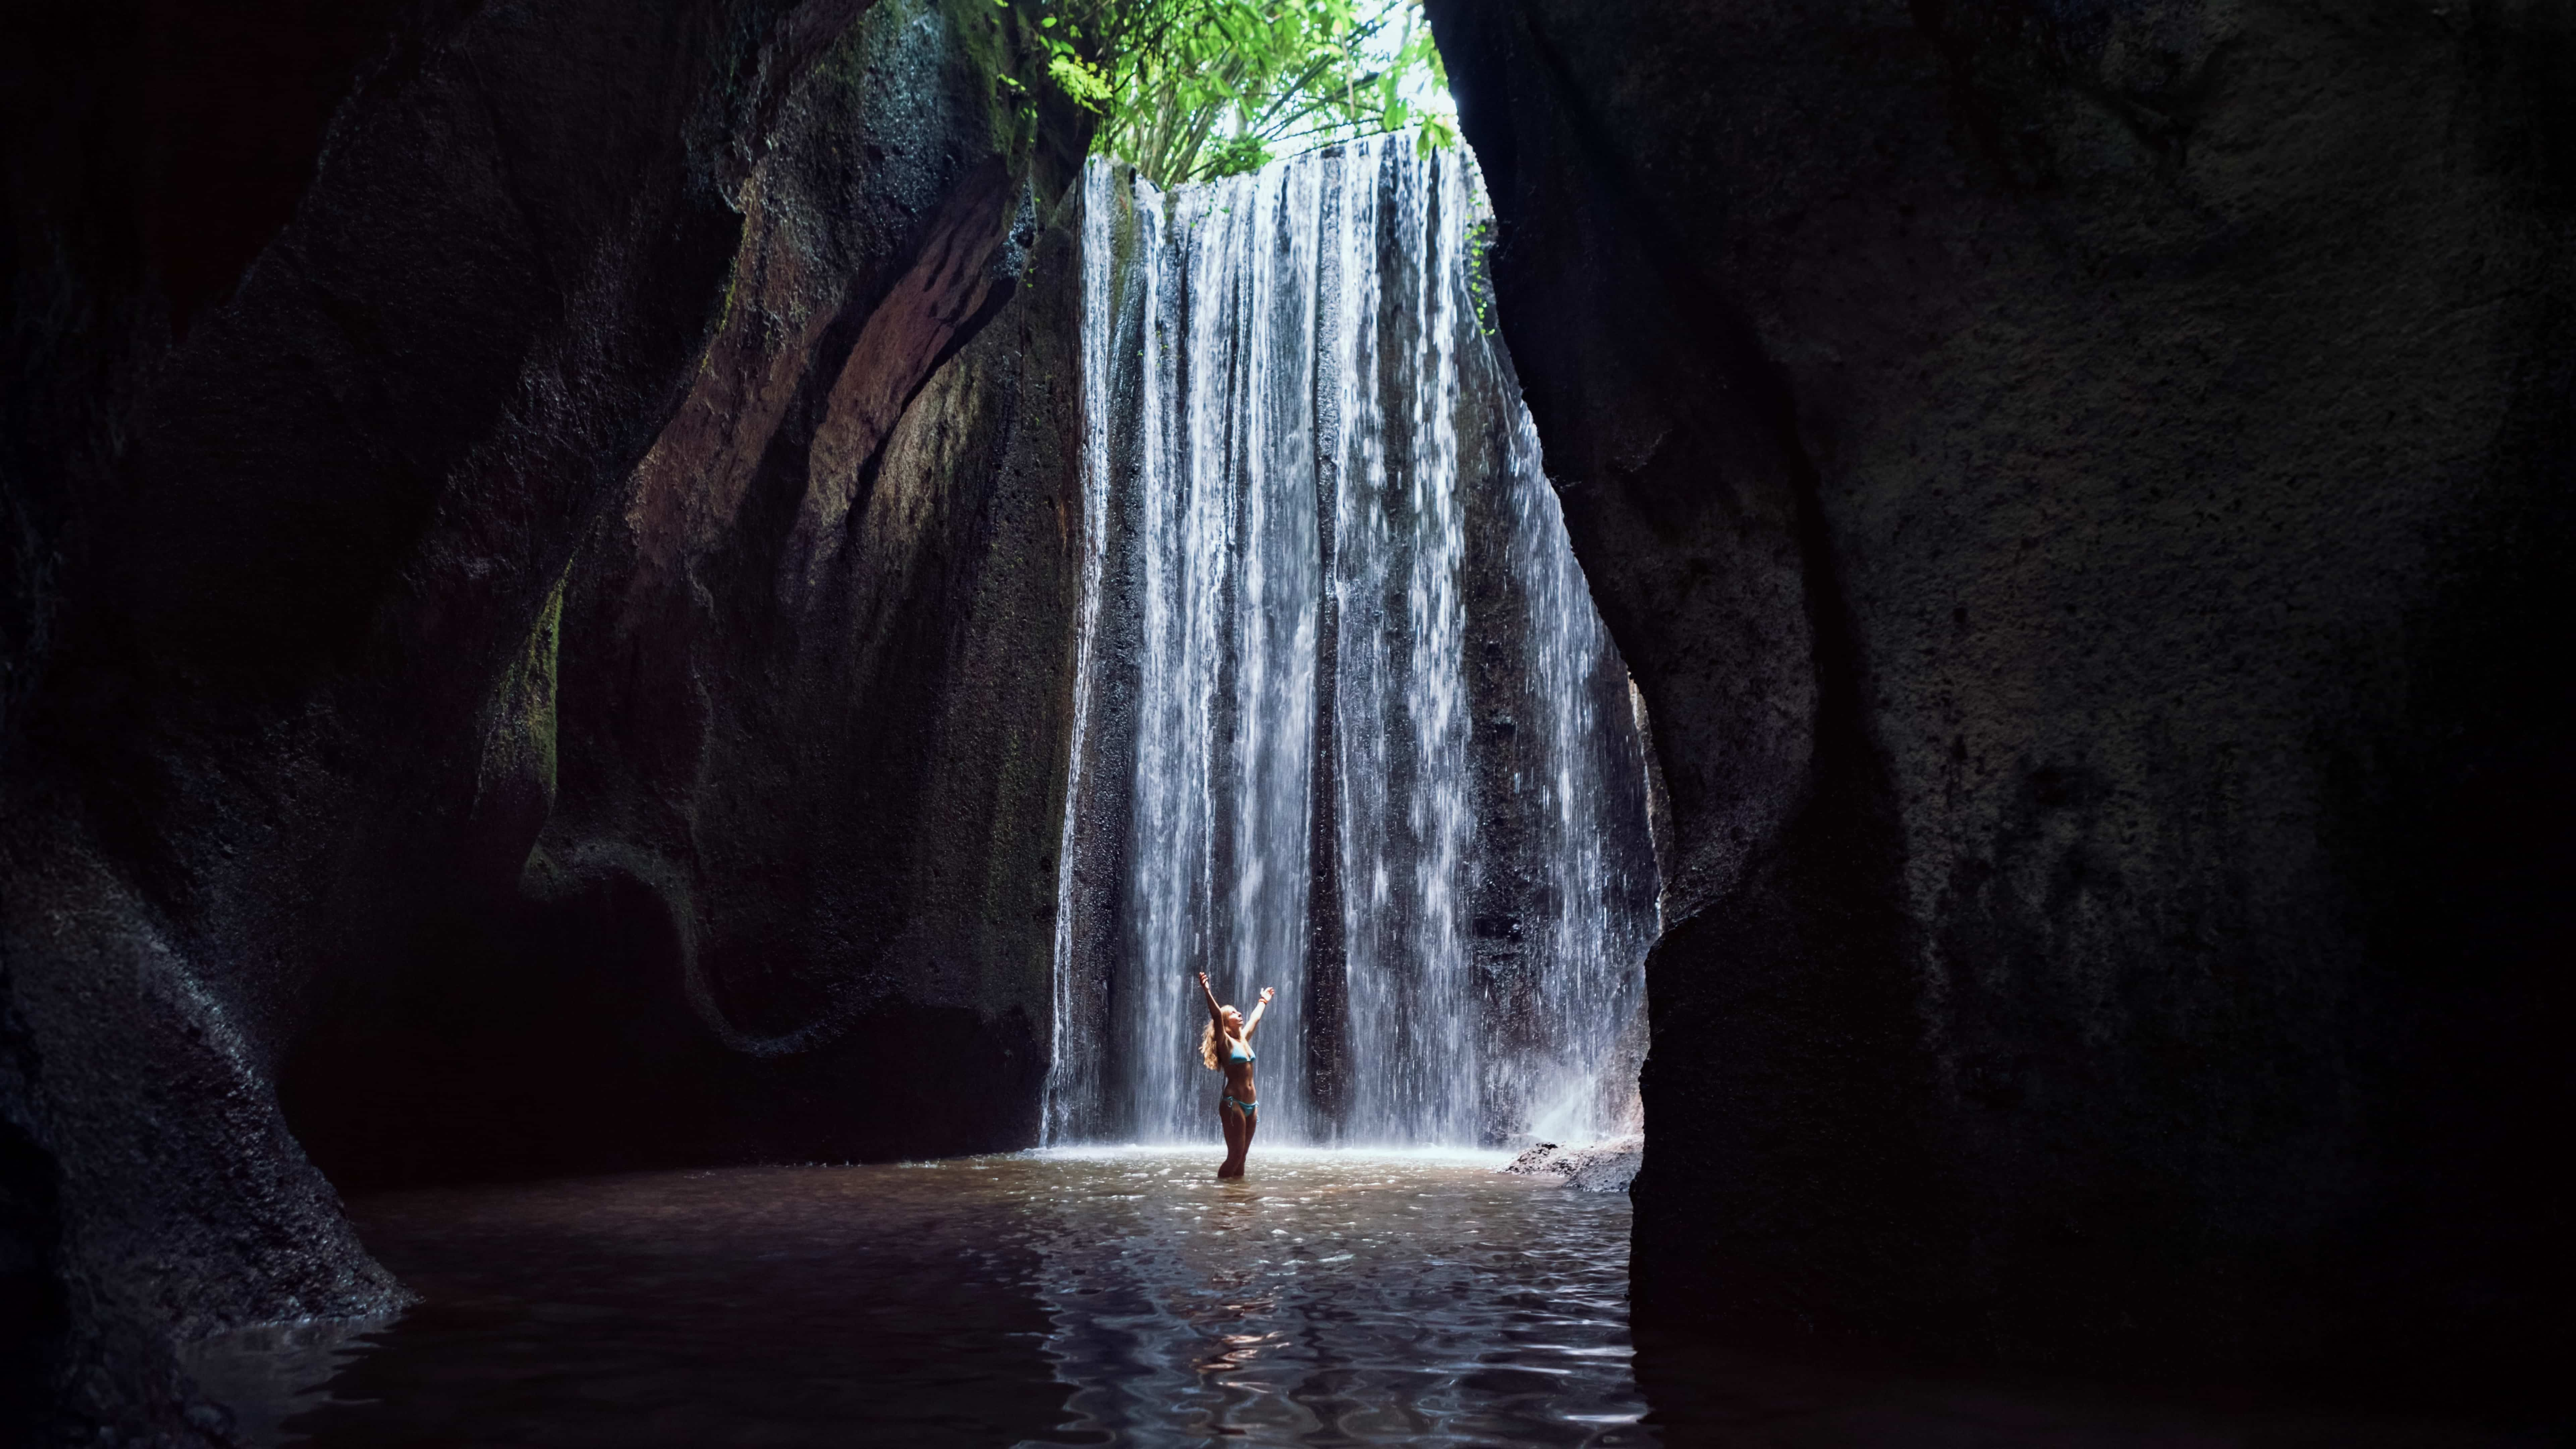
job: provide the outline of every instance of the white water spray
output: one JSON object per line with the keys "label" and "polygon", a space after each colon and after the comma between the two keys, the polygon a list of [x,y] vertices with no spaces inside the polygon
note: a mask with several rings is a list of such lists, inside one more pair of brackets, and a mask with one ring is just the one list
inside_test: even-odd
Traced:
{"label": "white water spray", "polygon": [[[1048,1142],[1212,1138],[1215,1080],[1197,1061],[1199,969],[1229,1002],[1278,988],[1259,1039],[1263,1140],[1465,1146],[1541,1133],[1570,1141],[1630,1127],[1654,889],[1641,761],[1620,668],[1592,607],[1500,348],[1474,314],[1468,235],[1483,202],[1470,162],[1384,137],[1166,195],[1098,162],[1085,177],[1084,586],[1073,782],[1062,848]],[[1077,859],[1116,888],[1076,897]]]}

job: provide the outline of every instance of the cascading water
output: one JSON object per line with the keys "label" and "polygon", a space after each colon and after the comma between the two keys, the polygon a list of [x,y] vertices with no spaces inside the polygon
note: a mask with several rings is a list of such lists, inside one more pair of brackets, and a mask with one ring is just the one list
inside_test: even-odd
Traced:
{"label": "cascading water", "polygon": [[1450,1145],[1599,1136],[1632,1125],[1643,1008],[1642,954],[1656,927],[1645,765],[1623,671],[1594,613],[1500,344],[1478,316],[1470,235],[1483,205],[1470,162],[1383,137],[1166,195],[1101,162],[1085,176],[1085,602],[1057,934],[1055,1055],[1046,1112],[1049,1142],[1211,1138],[1214,1078],[1199,1066],[1197,970],[1246,1006],[1263,984],[1280,992],[1258,1045],[1264,1140]]}

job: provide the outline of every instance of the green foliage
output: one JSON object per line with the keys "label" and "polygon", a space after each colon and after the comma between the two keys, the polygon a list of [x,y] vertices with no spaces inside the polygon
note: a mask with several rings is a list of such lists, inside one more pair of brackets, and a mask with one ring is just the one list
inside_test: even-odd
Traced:
{"label": "green foliage", "polygon": [[1163,186],[1253,170],[1270,159],[1357,137],[1416,127],[1423,147],[1455,143],[1447,111],[1423,105],[1424,98],[1446,96],[1447,81],[1418,0],[994,0],[1032,15],[1050,50],[1050,74],[1067,95],[1101,115],[1097,148],[1132,164],[1148,179]]}
{"label": "green foliage", "polygon": [[1467,289],[1480,334],[1488,338],[1497,334],[1498,326],[1490,267],[1492,254],[1498,239],[1494,220],[1490,214],[1477,215],[1467,228],[1465,237]]}

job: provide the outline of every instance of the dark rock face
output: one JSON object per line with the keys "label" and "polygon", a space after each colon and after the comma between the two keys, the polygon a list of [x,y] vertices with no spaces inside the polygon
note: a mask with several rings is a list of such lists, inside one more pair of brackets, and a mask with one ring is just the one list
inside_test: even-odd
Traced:
{"label": "dark rock face", "polygon": [[2549,562],[2567,550],[2576,459],[2576,34],[2559,11],[2193,4],[1623,5],[1524,0],[1432,8],[1503,229],[1493,266],[1499,310],[1595,593],[1651,710],[1675,832],[1665,937],[1650,959],[1649,1163],[1637,1183],[1636,1297],[1642,1319],[1770,1341],[1876,1342],[1978,1361],[2218,1370],[2515,1367],[2537,1352],[2555,1264],[2538,1139],[2564,1097],[2547,1034],[2570,946],[2569,688],[2550,641]]}
{"label": "dark rock face", "polygon": [[[250,1320],[384,1311],[404,1296],[353,1239],[316,1161],[353,1179],[546,1170],[628,1161],[994,1146],[1033,1121],[1054,804],[1072,600],[1058,459],[1072,334],[1019,278],[1066,248],[1044,225],[1082,137],[1004,11],[928,0],[524,4],[224,16],[249,58],[228,78],[256,103],[194,96],[192,20],[167,9],[7,19],[10,228],[0,756],[0,1271],[11,1418],[45,1399],[65,1434],[98,1422],[191,1440],[220,1416],[189,1401],[170,1342]],[[932,1072],[951,1089],[936,1113],[905,1072]],[[1048,98],[1033,112],[998,78],[1014,70]],[[839,849],[846,874],[783,868]]]}
{"label": "dark rock face", "polygon": [[1009,155],[1012,110],[994,107],[992,71],[936,8],[886,5],[831,49],[781,117],[778,147],[751,177],[733,293],[690,394],[561,575],[526,659],[494,687],[472,799],[472,877],[434,905],[414,956],[346,973],[286,1072],[289,1112],[319,1160],[341,1184],[716,1161],[850,1159],[1016,1147],[1034,1141],[1046,1042],[1057,826],[1077,598],[1078,300],[1073,232],[1035,220],[1066,189],[1071,156],[1055,155],[1035,180]]}

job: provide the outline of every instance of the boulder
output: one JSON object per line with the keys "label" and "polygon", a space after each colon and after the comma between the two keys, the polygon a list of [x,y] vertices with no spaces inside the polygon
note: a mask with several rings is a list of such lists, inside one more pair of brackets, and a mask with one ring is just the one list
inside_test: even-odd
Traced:
{"label": "boulder", "polygon": [[1642,1135],[1632,1135],[1574,1147],[1542,1142],[1523,1152],[1501,1170],[1512,1175],[1560,1178],[1566,1186],[1593,1192],[1628,1192],[1642,1164],[1645,1143]]}

